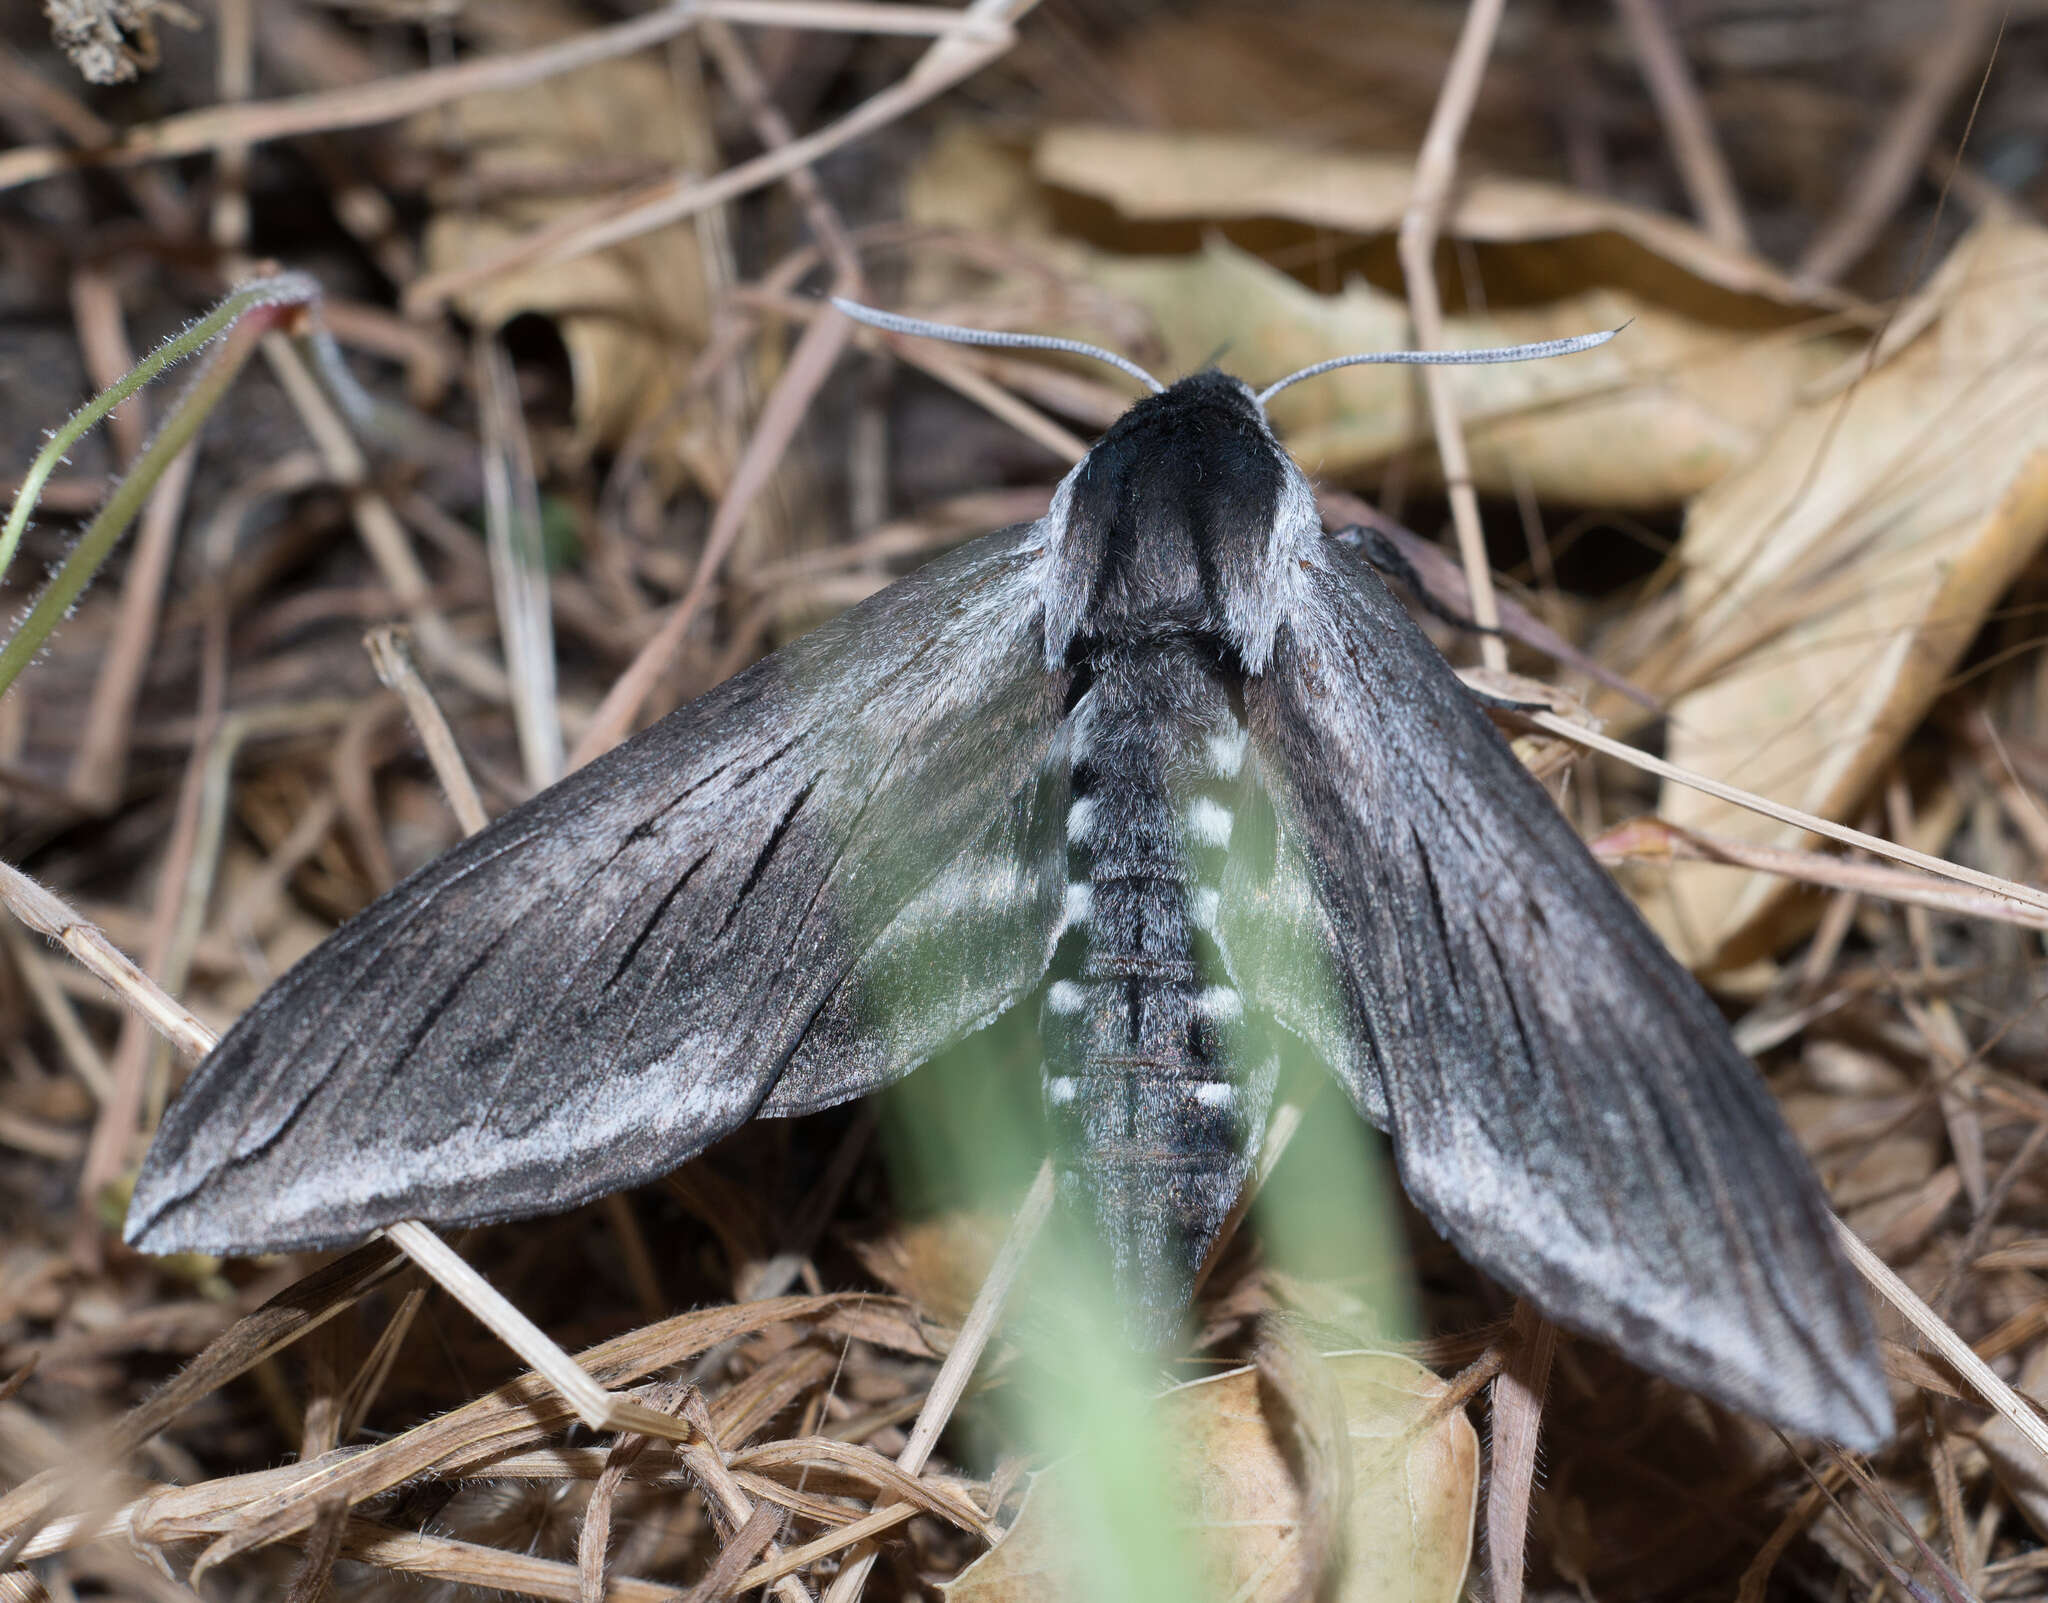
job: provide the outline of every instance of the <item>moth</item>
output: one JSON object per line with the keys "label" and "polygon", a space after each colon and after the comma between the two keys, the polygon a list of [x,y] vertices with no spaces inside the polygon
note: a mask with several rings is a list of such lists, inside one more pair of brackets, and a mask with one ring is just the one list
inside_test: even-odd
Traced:
{"label": "moth", "polygon": [[125,1236],[147,1252],[247,1253],[344,1245],[402,1218],[467,1226],[554,1211],[658,1177],[750,1118],[799,1116],[877,1090],[1014,1007],[1036,1008],[1061,1194],[1098,1229],[1141,1338],[1175,1328],[1199,1262],[1243,1186],[1274,1096],[1275,1039],[1311,1052],[1389,1140],[1407,1194],[1462,1256],[1553,1319],[1692,1389],[1785,1426],[1872,1448],[1891,1434],[1890,1409],[1868,1309],[1806,1161],[1713,1004],[1631,907],[1371,566],[1323,530],[1308,481],[1275,437],[1264,408],[1282,387],[1348,361],[1492,360],[1579,350],[1591,339],[1495,353],[1386,353],[1319,364],[1261,391],[1213,369],[1164,385],[1121,357],[1073,342],[951,329],[843,305],[850,314],[913,334],[1083,351],[1135,375],[1149,388],[1061,482],[1044,517],[960,547],[713,690],[502,817],[389,892],[275,983],[196,1070],[164,1118],[135,1188]]}

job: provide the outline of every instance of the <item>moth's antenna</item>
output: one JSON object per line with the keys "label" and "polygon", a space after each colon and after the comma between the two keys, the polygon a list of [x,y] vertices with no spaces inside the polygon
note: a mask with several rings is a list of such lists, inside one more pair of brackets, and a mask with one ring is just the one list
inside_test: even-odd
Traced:
{"label": "moth's antenna", "polygon": [[1296,383],[1345,366],[1364,364],[1465,365],[1504,363],[1568,355],[1604,344],[1622,330],[1617,329],[1515,346],[1459,350],[1401,351],[1357,354],[1326,360],[1298,371],[1265,388],[1256,398],[1261,407],[1280,391]]}
{"label": "moth's antenna", "polygon": [[993,331],[939,323],[881,311],[841,297],[831,297],[831,304],[855,320],[889,331],[971,345],[1066,352],[1091,357],[1111,365],[1144,383],[1154,394],[1163,392],[1165,386],[1142,368],[1119,354],[1081,341],[1056,337]]}

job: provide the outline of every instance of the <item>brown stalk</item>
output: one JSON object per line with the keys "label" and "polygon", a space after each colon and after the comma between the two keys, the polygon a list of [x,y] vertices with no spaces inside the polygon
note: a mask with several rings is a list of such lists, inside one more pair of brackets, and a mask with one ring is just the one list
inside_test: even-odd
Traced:
{"label": "brown stalk", "polygon": [[[1416,163],[1414,184],[1398,230],[1397,249],[1418,347],[1429,350],[1441,347],[1444,317],[1436,278],[1435,253],[1443,219],[1448,214],[1460,143],[1480,90],[1505,0],[1471,0]],[[1499,616],[1469,459],[1447,369],[1425,365],[1417,369],[1425,391],[1471,599],[1472,617],[1481,630],[1496,629]],[[1505,648],[1496,635],[1480,635],[1482,665],[1497,671],[1506,668]]]}
{"label": "brown stalk", "polygon": [[[45,80],[11,45],[0,44],[0,101],[17,127],[31,118],[43,125],[22,133],[42,136],[52,127],[76,148],[88,150],[108,145],[119,139],[119,131],[74,95]],[[182,238],[192,230],[187,202],[162,172],[142,171],[123,174],[123,184],[150,225],[167,238]]]}
{"label": "brown stalk", "polygon": [[974,0],[955,16],[959,30],[935,43],[906,77],[867,100],[825,128],[704,180],[686,174],[549,224],[494,255],[414,282],[405,295],[408,311],[424,312],[480,283],[530,264],[563,262],[642,235],[762,187],[899,118],[994,60],[1008,46],[1008,23],[1035,4],[1035,0]]}
{"label": "brown stalk", "polygon": [[1524,714],[1530,723],[1642,770],[1792,826],[2005,898],[2035,911],[2048,911],[2048,892],[1982,872],[1834,822],[1664,761],[1582,725],[1548,712]]}
{"label": "brown stalk", "polygon": [[[653,1440],[635,1433],[622,1433],[606,1452],[604,1465],[592,1487],[578,1536],[577,1567],[581,1603],[603,1603],[607,1593],[608,1558],[613,1505],[619,1488]],[[665,1382],[649,1389],[644,1400],[651,1406],[671,1415],[680,1412],[689,1388]]]}
{"label": "brown stalk", "polygon": [[1919,172],[1949,104],[1982,61],[2007,9],[2002,0],[1953,0],[1928,49],[1921,53],[1911,86],[1901,104],[1882,120],[1878,139],[1832,217],[1821,226],[1799,262],[1796,275],[1817,285],[1832,284],[1864,255],[1897,210]]}
{"label": "brown stalk", "polygon": [[[226,678],[225,624],[210,634],[200,695],[198,730],[184,774],[158,883],[145,964],[171,995],[184,988],[183,964],[172,960],[187,898],[193,894],[188,875],[200,847],[206,758],[222,717]],[[149,1021],[138,1011],[125,1012],[111,1068],[112,1091],[100,1107],[78,1188],[83,1208],[75,1241],[75,1250],[96,1260],[102,1239],[96,1211],[101,1191],[125,1168],[140,1128],[148,1072],[159,1043]],[[189,478],[193,454],[187,451],[165,476]],[[153,512],[164,486],[150,504]],[[137,685],[142,664],[136,661]]]}
{"label": "brown stalk", "polygon": [[[920,1472],[964,1393],[981,1355],[1000,1320],[1003,1308],[1027,1257],[1050,1213],[1054,1194],[1054,1177],[1050,1161],[1042,1165],[975,1299],[953,1348],[949,1352],[896,1462],[913,1475]],[[822,1603],[857,1603],[880,1550],[871,1542],[856,1550],[826,1593]]]}
{"label": "brown stalk", "polygon": [[1664,126],[1668,141],[1694,211],[1706,233],[1725,249],[1747,251],[1752,246],[1739,198],[1703,102],[1660,0],[1614,0]]}
{"label": "brown stalk", "polygon": [[2044,1459],[2048,1459],[2048,1426],[1999,1375],[1990,1369],[1983,1359],[1846,1225],[1835,1220],[1837,1238],[1853,1264],[1877,1293],[1889,1303],[1939,1356],[1946,1360],[1979,1397],[2005,1418]]}
{"label": "brown stalk", "polygon": [[[728,1534],[728,1541],[736,1540],[754,1519],[756,1508],[730,1472],[716,1435],[716,1426],[699,1393],[691,1389],[683,1401],[683,1415],[695,1429],[692,1439],[678,1449],[678,1460],[703,1491],[716,1521]],[[784,1574],[772,1583],[772,1590],[787,1603],[812,1603],[810,1592],[794,1574]],[[780,1556],[772,1540],[765,1548],[771,1564]]]}
{"label": "brown stalk", "polygon": [[503,657],[525,779],[536,791],[554,782],[563,772],[562,718],[557,700],[557,670],[547,568],[542,544],[540,494],[534,458],[511,358],[496,336],[479,329],[472,338],[472,387],[478,401],[488,554]]}
{"label": "brown stalk", "polygon": [[19,920],[34,930],[59,943],[118,998],[123,1006],[138,1010],[181,1051],[196,1060],[214,1045],[214,1035],[177,1001],[166,994],[99,929],[78,915],[46,888],[8,864],[0,863],[0,899]]}
{"label": "brown stalk", "polygon": [[80,151],[42,146],[0,153],[0,190],[89,166],[123,166],[193,154],[231,144],[253,145],[281,138],[396,121],[467,96],[514,89],[664,42],[709,16],[798,28],[952,36],[1002,43],[1005,31],[943,7],[861,3],[857,0],[677,0],[659,10],[606,29],[592,30],[536,49],[275,101],[212,107],[131,129],[102,148]]}
{"label": "brown stalk", "polygon": [[280,336],[265,337],[262,350],[318,449],[331,478],[348,492],[354,526],[384,580],[406,612],[416,638],[430,661],[477,695],[502,704],[510,698],[504,672],[477,651],[460,643],[434,603],[427,577],[405,531],[382,494],[372,487],[366,457],[333,402],[307,369],[295,346]]}
{"label": "brown stalk", "polygon": [[752,1516],[721,1548],[712,1566],[685,1597],[685,1603],[709,1603],[738,1593],[749,1566],[766,1550],[770,1550],[786,1519],[784,1512],[773,1503],[763,1502],[757,1505]]}
{"label": "brown stalk", "polygon": [[111,1072],[105,1056],[85,1028],[76,1005],[53,972],[53,965],[19,922],[9,919],[0,924],[0,935],[16,973],[20,975],[37,1010],[54,1037],[65,1063],[87,1088],[95,1102],[103,1104],[112,1092]]}
{"label": "brown stalk", "polygon": [[155,642],[179,527],[196,464],[196,453],[188,449],[168,467],[146,505],[113,620],[106,653],[65,785],[77,805],[93,813],[110,812],[121,799],[134,715]]}
{"label": "brown stalk", "polygon": [[2048,912],[1996,897],[1951,890],[1943,881],[1925,873],[1890,868],[1842,856],[1795,848],[1774,847],[1689,829],[1652,818],[1640,818],[1616,827],[1589,843],[1596,856],[1609,863],[1651,860],[1678,860],[1720,863],[1769,873],[1800,883],[1879,897],[1959,916],[1988,919],[2036,929],[2048,929]]}
{"label": "brown stalk", "polygon": [[0,1567],[93,1538],[95,1528],[77,1528],[61,1543],[37,1545],[34,1538],[70,1494],[149,1439],[195,1403],[345,1309],[398,1268],[403,1261],[390,1248],[374,1242],[344,1256],[296,1282],[235,1323],[151,1397],[83,1446],[80,1455],[89,1466],[82,1470],[73,1465],[36,1475],[0,1498]]}
{"label": "brown stalk", "polygon": [[[225,261],[240,261],[247,243],[250,219],[247,186],[250,152],[248,143],[241,141],[223,141],[215,152],[214,170],[215,186],[208,233]],[[241,105],[248,101],[254,90],[255,21],[253,0],[219,0],[216,15],[217,44],[216,59],[217,94],[220,105]]]}
{"label": "brown stalk", "polygon": [[688,591],[604,698],[570,756],[569,768],[576,769],[626,738],[643,703],[670,666],[707,599],[719,569],[742,530],[748,510],[769,481],[812,400],[846,344],[853,325],[844,315],[832,310],[813,321],[800,338],[777,385],[771,393],[714,518]]}
{"label": "brown stalk", "polygon": [[[722,21],[707,19],[699,29],[703,44],[717,66],[722,79],[748,117],[763,144],[774,150],[788,147],[799,137],[774,103],[748,52],[730,27]],[[861,299],[863,279],[859,255],[840,216],[826,197],[809,165],[799,165],[788,172],[787,185],[802,207],[809,232],[835,274],[834,293]]]}
{"label": "brown stalk", "polygon": [[[829,310],[808,324],[765,406],[716,511],[689,588],[664,623],[609,692],[571,755],[569,767],[579,767],[625,737],[645,700],[681,648],[757,498],[768,487],[811,402],[847,343],[852,324],[841,314]],[[706,23],[704,42],[771,155],[796,147],[794,132],[770,99],[746,51],[723,23]],[[859,259],[846,230],[807,165],[797,163],[786,173],[819,248],[835,269],[834,293],[858,297],[862,280]]]}
{"label": "brown stalk", "polygon": [[1558,1331],[1525,1300],[1517,1300],[1507,1343],[1506,1366],[1494,1381],[1491,1396],[1492,1433],[1486,1519],[1491,1591],[1495,1603],[1521,1603],[1528,1522],[1534,1487],[1543,1403],[1558,1339]]}
{"label": "brown stalk", "polygon": [[[253,1523],[264,1524],[268,1540],[306,1527],[328,1494],[343,1495],[352,1506],[421,1474],[455,1475],[493,1463],[508,1453],[534,1447],[576,1416],[570,1403],[544,1378],[528,1372],[464,1405],[370,1447],[284,1470],[216,1480],[201,1487],[166,1490],[135,1511],[131,1523],[140,1539],[167,1542],[245,1530]],[[724,1342],[789,1322],[817,1319],[860,1299],[848,1293],[816,1297],[782,1298],[679,1315],[581,1352],[577,1361],[600,1385],[624,1386],[691,1359]],[[675,1422],[644,1407],[670,1434]]]}
{"label": "brown stalk", "polygon": [[[121,381],[138,362],[132,344],[128,339],[117,280],[106,262],[88,262],[75,269],[70,284],[73,319],[90,383],[95,390],[107,390]],[[105,418],[117,463],[126,468],[141,453],[150,430],[150,409],[147,389],[132,395]]]}
{"label": "brown stalk", "polygon": [[413,661],[408,637],[400,627],[384,624],[366,635],[365,645],[381,682],[399,694],[447,801],[465,835],[473,835],[483,828],[489,819],[448,722]]}
{"label": "brown stalk", "polygon": [[[345,1345],[339,1338],[340,1326],[330,1321],[304,1342],[309,1396],[301,1434],[299,1455],[301,1462],[320,1457],[339,1443],[345,1403],[341,1371],[345,1357]],[[288,1584],[286,1603],[319,1603],[328,1591],[347,1516],[346,1502],[335,1498],[322,1507]],[[196,1584],[199,1573],[197,1565],[189,1578]]]}

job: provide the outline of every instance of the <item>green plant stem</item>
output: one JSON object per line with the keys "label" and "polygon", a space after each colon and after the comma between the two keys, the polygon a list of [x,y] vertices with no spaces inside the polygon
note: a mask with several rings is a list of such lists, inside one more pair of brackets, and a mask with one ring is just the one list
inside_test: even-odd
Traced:
{"label": "green plant stem", "polygon": [[[271,323],[270,317],[239,321],[229,330],[218,354],[180,398],[178,406],[119,484],[0,652],[0,695],[4,693],[31,661],[78,598],[143,505],[167,467],[194,438]],[[147,361],[93,403],[102,413],[137,388],[133,380],[150,365]],[[27,499],[40,484],[25,483],[22,494]],[[214,322],[219,311],[189,333]],[[234,314],[238,318],[251,308],[245,303]],[[67,438],[69,424],[51,444]]]}
{"label": "green plant stem", "polygon": [[9,568],[43,487],[72,445],[109,413],[169,367],[203,349],[252,310],[318,302],[319,283],[306,274],[288,273],[251,281],[236,288],[214,310],[168,340],[54,431],[25,474],[4,528],[0,528],[0,576]]}

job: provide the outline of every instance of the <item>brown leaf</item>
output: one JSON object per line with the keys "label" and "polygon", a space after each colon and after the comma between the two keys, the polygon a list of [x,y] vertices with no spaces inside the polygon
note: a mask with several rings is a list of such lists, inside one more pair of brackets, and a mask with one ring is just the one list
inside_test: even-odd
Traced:
{"label": "brown leaf", "polygon": [[[1671,652],[1637,681],[1672,694],[1669,755],[1674,762],[1830,818],[1847,819],[1917,725],[1992,606],[2048,535],[2048,411],[2040,403],[2048,372],[2048,229],[1993,217],[1970,231],[1902,322],[1919,330],[1861,377],[1801,404],[1754,460],[1694,503],[1682,544],[1684,618]],[[1785,931],[1770,915],[1784,889],[1772,879],[1680,867],[1649,911],[1692,962],[1730,967],[1761,954]],[[1801,833],[1676,785],[1665,788],[1660,815],[1684,828],[1777,845],[1803,844]]]}
{"label": "brown leaf", "polygon": [[1007,1232],[1008,1220],[989,1214],[958,1212],[935,1218],[906,1223],[873,1240],[857,1243],[854,1249],[868,1272],[930,1317],[956,1326],[963,1320]]}
{"label": "brown leaf", "polygon": [[[656,58],[607,61],[512,91],[468,97],[413,124],[414,138],[439,153],[456,146],[466,157],[459,177],[438,188],[439,207],[425,234],[425,271],[439,274],[484,259],[556,218],[587,206],[593,190],[670,171],[710,148],[702,104]],[[566,262],[535,264],[485,281],[455,297],[464,316],[489,329],[531,312],[551,319],[563,340],[573,376],[578,444],[586,449],[619,443],[666,402],[708,328],[708,285],[695,230],[680,223]]]}
{"label": "brown leaf", "polygon": [[[1696,322],[1620,290],[1595,289],[1531,307],[1447,318],[1445,344],[1463,347],[1510,345],[1629,325],[1609,345],[1563,359],[1448,369],[1471,453],[1475,482],[1488,491],[1605,506],[1643,508],[1671,505],[1707,488],[1761,446],[1804,389],[1838,366],[1847,349],[1835,339],[1776,340]],[[1414,342],[1405,303],[1358,279],[1335,295],[1323,296],[1219,237],[1211,237],[1198,255],[1183,257],[1090,257],[1082,270],[1090,281],[1147,309],[1168,353],[1168,373],[1195,370],[1226,345],[1230,369],[1264,382],[1336,354],[1404,348]],[[1412,373],[1400,367],[1364,365],[1331,373],[1275,397],[1273,419],[1294,455],[1326,475],[1353,472],[1429,438],[1428,415]]]}
{"label": "brown leaf", "polygon": [[[1976,1436],[2001,1487],[2037,1533],[2048,1532],[2048,1477],[2039,1454],[2010,1421],[1994,1414],[1977,1431]],[[2026,1359],[2016,1382],[2025,1394],[2036,1399],[2048,1391],[2048,1347],[2036,1346]]]}
{"label": "brown leaf", "polygon": [[[1365,236],[1397,231],[1411,191],[1414,166],[1409,158],[1321,151],[1267,139],[1098,127],[1051,129],[1038,143],[1034,167],[1041,182],[1105,200],[1131,221],[1279,217]],[[1753,324],[1783,322],[1785,310],[1808,311],[1833,302],[1803,290],[1760,258],[1722,246],[1680,219],[1541,181],[1476,176],[1462,179],[1442,237],[1492,243],[1550,243],[1559,247],[1542,259],[1552,281],[1573,286],[1596,282],[1635,286],[1667,305],[1724,319],[1741,310]],[[1728,302],[1731,295],[1751,304],[1739,309]]]}
{"label": "brown leaf", "polygon": [[[1445,235],[1496,244],[1483,273],[1489,291],[1514,290],[1497,309],[1447,318],[1446,346],[1504,346],[1629,325],[1610,345],[1565,359],[1450,369],[1477,484],[1489,492],[1627,509],[1667,508],[1707,489],[1761,447],[1809,388],[1839,368],[1855,347],[1836,333],[1788,330],[1815,307],[1764,263],[1714,244],[1679,221],[1541,183],[1477,179],[1465,193]],[[1404,348],[1414,342],[1404,301],[1356,275],[1334,294],[1322,294],[1215,231],[1188,254],[1165,254],[1142,231],[1170,221],[1188,228],[1271,217],[1378,237],[1397,227],[1411,177],[1406,161],[1322,153],[1237,137],[1068,127],[1044,134],[1032,157],[991,138],[956,132],[920,171],[908,203],[918,221],[1020,240],[1064,267],[1068,294],[1048,297],[1044,272],[1011,274],[962,307],[958,275],[927,274],[916,291],[954,318],[992,327],[1035,326],[1034,317],[1157,362],[1164,377],[1202,368],[1224,350],[1230,371],[1264,382],[1337,354]],[[1296,456],[1322,475],[1344,476],[1416,447],[1433,454],[1431,427],[1412,371],[1369,364],[1332,373],[1275,397],[1273,421]],[[1109,201],[1134,225],[1133,236],[1060,234],[1062,189]],[[1132,337],[1132,312],[1156,341]]]}
{"label": "brown leaf", "polygon": [[[1403,1356],[1351,1351],[1322,1359],[1341,1405],[1353,1456],[1350,1506],[1336,1512],[1338,1558],[1327,1596],[1342,1603],[1450,1603],[1458,1597],[1469,1562],[1478,1470],[1477,1439],[1463,1413],[1451,1412],[1426,1430],[1417,1430],[1445,1389],[1436,1377]],[[1174,1389],[1159,1400],[1163,1431],[1183,1452],[1176,1468],[1195,1570],[1206,1579],[1205,1596],[1269,1603],[1310,1593],[1316,1584],[1302,1553],[1303,1493],[1282,1444],[1292,1438],[1295,1422],[1273,1419],[1258,1373],[1248,1367]],[[1050,1603],[1092,1597],[1060,1511],[1065,1482],[1057,1465],[1035,1478],[1016,1522],[993,1550],[941,1589],[949,1603]]]}

